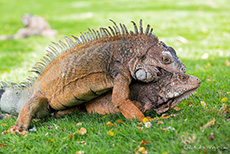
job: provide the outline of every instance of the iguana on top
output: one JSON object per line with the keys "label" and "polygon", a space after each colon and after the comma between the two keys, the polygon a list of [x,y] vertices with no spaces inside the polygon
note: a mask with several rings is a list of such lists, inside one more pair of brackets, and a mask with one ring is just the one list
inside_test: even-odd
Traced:
{"label": "iguana on top", "polygon": [[[156,36],[152,34],[152,29],[149,24],[144,32],[141,19],[139,29],[133,21],[134,31],[129,32],[124,24],[120,24],[120,28],[112,19],[114,26],[106,28],[100,28],[100,32],[90,29],[78,38],[73,36],[75,43],[69,37],[65,37],[67,45],[61,41],[54,43],[56,47],[51,46],[47,53],[47,56],[43,57],[42,62],[38,62],[32,70],[39,75],[35,79],[31,79],[31,84],[27,85],[26,83],[16,84],[11,84],[15,90],[18,86],[22,88],[18,91],[29,91],[23,93],[22,99],[26,102],[22,108],[17,119],[15,128],[19,130],[26,130],[29,126],[33,116],[37,116],[41,117],[47,115],[50,110],[62,110],[82,103],[90,100],[112,89],[112,102],[114,106],[118,108],[127,119],[136,118],[141,121],[144,117],[143,113],[128,99],[129,93],[129,85],[133,79],[144,82],[157,81],[160,77],[162,68],[170,72],[186,72],[185,66],[177,56],[173,48],[167,46],[162,42],[160,42]],[[3,86],[1,104],[8,103],[3,101],[11,96],[3,95],[7,93],[7,86]],[[129,112],[137,113],[134,115],[130,116]]]}

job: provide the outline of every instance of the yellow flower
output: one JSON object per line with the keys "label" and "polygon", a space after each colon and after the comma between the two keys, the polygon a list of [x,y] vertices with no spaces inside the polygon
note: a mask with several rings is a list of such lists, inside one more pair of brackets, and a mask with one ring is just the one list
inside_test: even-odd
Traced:
{"label": "yellow flower", "polygon": [[144,122],[142,123],[145,123],[149,121],[148,118],[145,117],[142,121]]}

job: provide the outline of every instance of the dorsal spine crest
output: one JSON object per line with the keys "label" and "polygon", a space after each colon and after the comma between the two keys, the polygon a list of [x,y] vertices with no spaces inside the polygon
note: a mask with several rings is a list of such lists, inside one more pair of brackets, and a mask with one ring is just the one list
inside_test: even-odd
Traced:
{"label": "dorsal spine crest", "polygon": [[6,82],[1,81],[0,84],[0,88],[19,87],[25,87],[29,86],[34,83],[34,82],[37,78],[37,77],[42,74],[42,73],[46,67],[50,63],[63,52],[67,53],[76,47],[81,44],[87,43],[91,41],[96,41],[100,39],[104,39],[104,41],[110,41],[109,38],[115,37],[121,35],[125,36],[126,35],[139,35],[137,34],[146,35],[158,40],[158,39],[153,33],[152,35],[153,29],[152,27],[150,30],[150,25],[148,24],[144,33],[143,32],[142,19],[140,19],[140,23],[139,30],[141,32],[138,32],[138,28],[135,22],[131,21],[134,27],[134,32],[130,30],[130,33],[124,24],[119,23],[119,27],[116,22],[111,19],[110,20],[113,24],[113,26],[108,26],[108,28],[99,28],[99,31],[97,30],[92,29],[88,28],[88,30],[80,35],[79,38],[71,34],[69,34],[73,37],[74,41],[70,38],[64,35],[65,43],[59,39],[58,43],[51,41],[51,43],[55,46],[49,45],[49,46],[47,50],[46,49],[47,53],[41,60],[41,62],[37,62],[35,65],[29,72],[35,72],[38,76],[32,77],[28,77],[26,81],[18,83]]}

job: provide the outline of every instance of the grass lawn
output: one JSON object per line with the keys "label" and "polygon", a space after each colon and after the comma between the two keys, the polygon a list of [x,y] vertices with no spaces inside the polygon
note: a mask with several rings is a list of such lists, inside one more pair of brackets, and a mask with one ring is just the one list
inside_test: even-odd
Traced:
{"label": "grass lawn", "polygon": [[[178,114],[176,117],[162,118],[152,121],[152,128],[146,128],[136,120],[128,121],[120,114],[103,116],[99,115],[77,114],[67,115],[60,118],[56,118],[50,117],[45,120],[33,121],[32,126],[36,126],[37,132],[29,132],[26,136],[12,135],[10,134],[0,135],[0,153],[75,153],[83,150],[86,154],[91,153],[135,153],[140,147],[144,147],[148,153],[170,154],[179,153],[230,153],[230,113],[223,111],[229,109],[230,103],[230,68],[229,64],[230,58],[230,11],[229,7],[230,3],[228,0],[207,0],[203,1],[199,0],[188,1],[180,0],[165,0],[161,1],[141,0],[131,1],[117,0],[111,1],[101,0],[96,2],[92,0],[81,1],[67,0],[69,1],[59,0],[54,1],[48,0],[1,0],[0,3],[0,35],[13,34],[22,26],[20,21],[23,14],[28,13],[36,14],[44,17],[59,34],[56,38],[45,38],[38,36],[25,39],[4,41],[0,41],[0,80],[21,81],[25,79],[29,74],[27,71],[45,54],[45,49],[51,41],[63,40],[61,36],[72,34],[79,36],[80,32],[87,30],[87,27],[98,29],[101,26],[111,25],[108,19],[112,19],[118,22],[125,23],[130,29],[134,29],[130,21],[133,20],[138,22],[141,17],[145,25],[151,24],[157,36],[168,45],[173,46],[181,59],[187,68],[187,73],[201,78],[201,85],[197,93],[178,105],[180,111],[171,110],[168,114]],[[0,120],[0,133],[7,129],[16,122],[15,118]],[[84,135],[80,135],[77,131],[83,126],[88,132]],[[155,113],[147,113],[146,116],[155,117],[161,117]],[[114,127],[106,126],[108,121],[113,123]],[[141,145],[142,140],[152,142]],[[120,118],[123,122],[120,124],[116,123]],[[78,121],[82,123],[82,126],[77,126]]]}

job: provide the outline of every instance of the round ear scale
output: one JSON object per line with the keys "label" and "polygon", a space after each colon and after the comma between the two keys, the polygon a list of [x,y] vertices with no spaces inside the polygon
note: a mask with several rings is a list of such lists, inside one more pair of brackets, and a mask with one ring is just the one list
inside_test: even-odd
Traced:
{"label": "round ear scale", "polygon": [[135,75],[137,80],[138,80],[142,81],[146,79],[147,73],[142,69],[140,69],[136,71]]}
{"label": "round ear scale", "polygon": [[154,78],[150,72],[146,69],[142,68],[139,68],[135,73],[136,80],[138,80],[144,82],[149,82],[153,80]]}

